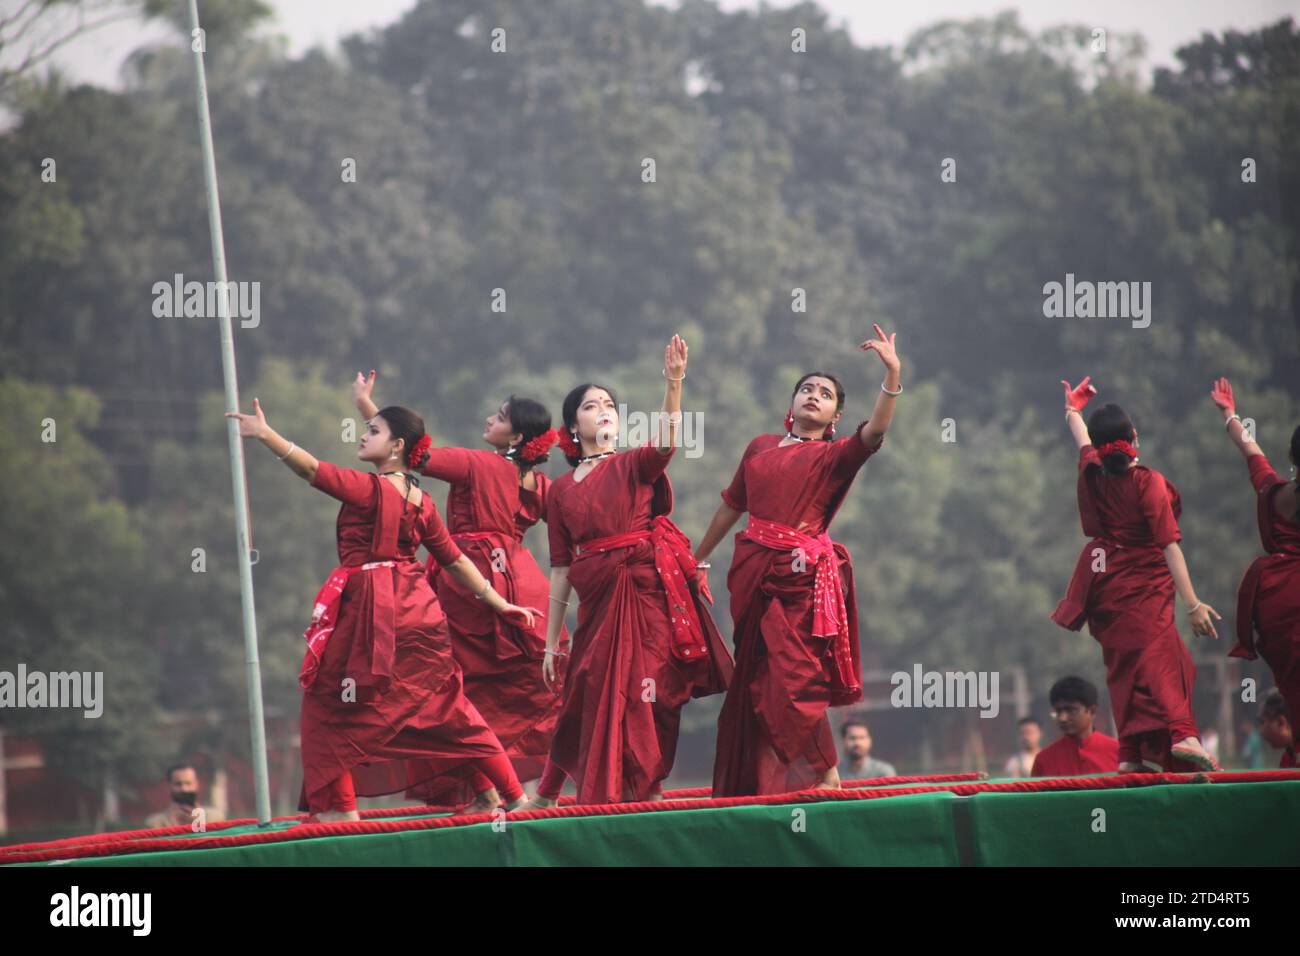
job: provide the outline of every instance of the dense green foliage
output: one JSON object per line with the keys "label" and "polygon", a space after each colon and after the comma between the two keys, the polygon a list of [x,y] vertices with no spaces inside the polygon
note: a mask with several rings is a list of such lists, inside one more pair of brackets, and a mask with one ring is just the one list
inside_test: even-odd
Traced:
{"label": "dense green foliage", "polygon": [[[1013,16],[931,27],[902,51],[857,48],[816,5],[729,14],[702,0],[671,11],[630,0],[425,0],[398,24],[346,42],[343,56],[289,58],[253,28],[262,4],[232,3],[209,22],[207,61],[231,279],[261,283],[259,326],[235,329],[245,405],[259,395],[272,425],[324,459],[350,462],[348,382],[357,369],[380,368],[379,397],[423,411],[436,442],[477,444],[481,421],[509,392],[538,396],[555,411],[569,387],[588,378],[613,384],[632,410],[658,407],[662,345],[676,331],[692,344],[685,406],[703,417],[703,456],[674,461],[678,524],[698,540],[749,438],[778,428],[797,373],[829,368],[847,383],[846,427],[869,415],[882,370],[855,346],[877,321],[897,332],[906,390],[883,452],[866,466],[834,527],[855,555],[868,668],[1027,668],[1037,699],[1064,668],[1102,678],[1097,645],[1048,621],[1081,542],[1058,380],[1086,375],[1137,419],[1145,462],[1166,472],[1183,493],[1185,548],[1198,591],[1225,615],[1220,646],[1193,644],[1198,655],[1227,651],[1236,580],[1257,547],[1251,489],[1207,397],[1212,378],[1228,374],[1278,471],[1300,412],[1296,368],[1300,323],[1300,34],[1289,20],[1255,33],[1201,37],[1148,87],[1135,79],[1141,40],[1111,36],[1107,55],[1092,53],[1087,29],[1030,34]],[[11,95],[20,120],[0,138],[0,384],[5,400],[0,457],[11,499],[1,518],[0,665],[103,667],[119,706],[54,738],[63,757],[165,759],[143,731],[156,712],[214,712],[228,745],[245,746],[242,652],[217,330],[212,320],[153,317],[154,282],[212,275],[187,35],[170,47],[139,52],[125,93],[43,82]],[[332,561],[333,502],[310,491],[258,446],[248,446],[258,605],[268,706],[292,714],[308,602]],[[1151,282],[1152,323],[1043,316],[1043,286],[1070,273],[1081,279]],[[719,623],[728,630],[722,574],[713,572]],[[40,442],[45,417],[60,427],[56,444]],[[807,53],[791,52],[792,29],[807,31]],[[791,311],[793,289],[807,290],[807,312]],[[44,158],[57,161],[57,182],[41,182]],[[207,572],[190,570],[196,547],[206,548]],[[490,50],[495,27],[505,29],[506,52]],[[956,182],[941,180],[945,158],[956,160]]]}

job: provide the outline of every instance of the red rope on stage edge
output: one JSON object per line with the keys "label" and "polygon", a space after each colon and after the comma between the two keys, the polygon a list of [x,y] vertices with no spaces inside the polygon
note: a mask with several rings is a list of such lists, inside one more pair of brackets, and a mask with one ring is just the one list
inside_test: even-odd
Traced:
{"label": "red rope on stage edge", "polygon": [[[151,830],[123,830],[78,836],[72,836],[40,843],[18,843],[0,848],[0,862],[4,861],[4,854],[33,849],[48,849],[76,847],[94,843],[112,843],[118,840],[138,840],[168,836],[179,836],[192,832],[191,827],[183,825],[161,827]],[[844,787],[865,787],[871,784],[900,783],[938,783],[944,780],[977,780],[985,778],[985,774],[932,774],[927,777],[874,777],[861,780],[846,780]],[[388,817],[406,817],[427,816],[431,813],[450,813],[460,806],[429,806],[418,804],[414,806],[391,806],[361,811],[361,819],[382,819]],[[712,794],[711,787],[689,787],[684,790],[664,790],[664,799],[681,800],[687,797],[706,797]],[[232,827],[257,825],[257,820],[251,818],[231,819],[209,823],[205,831],[228,830]],[[307,814],[299,813],[289,817],[272,817],[272,823],[302,821]],[[576,803],[577,796],[560,797],[560,806],[570,806]]]}
{"label": "red rope on stage edge", "polygon": [[[633,813],[877,799],[934,792],[950,792],[959,797],[985,793],[1020,793],[1123,789],[1134,787],[1212,783],[1300,782],[1300,769],[1244,772],[1121,774],[1098,777],[1041,778],[991,783],[975,782],[833,790],[816,789],[776,795],[717,798],[682,798],[676,790],[671,799],[610,805],[565,806],[510,814],[504,818],[509,823],[561,818],[607,816]],[[39,849],[0,848],[0,864],[39,862],[151,852],[226,848],[349,835],[382,834],[483,824],[499,819],[494,813],[397,821],[380,819],[300,825],[291,829],[225,836],[211,835],[182,840],[150,838],[123,839],[123,834],[102,835],[113,839],[103,842]],[[184,827],[167,829],[171,832],[186,832]],[[709,807],[699,805],[707,799]]]}
{"label": "red rope on stage edge", "polygon": [[[192,828],[185,824],[161,828],[117,831],[65,838],[49,841],[0,846],[0,862],[5,862],[5,854],[21,851],[66,848],[109,842],[180,836],[192,832]],[[844,782],[846,787],[859,787],[871,785],[974,780],[981,779],[986,775],[974,772],[920,776],[903,776],[872,778]],[[392,808],[376,808],[359,811],[363,820],[407,816],[427,815],[431,813],[451,812],[455,807],[436,808],[423,805]],[[702,787],[665,791],[665,799],[684,799],[711,796],[711,787]],[[257,825],[255,818],[213,822],[207,825],[205,832],[212,832],[236,827]],[[304,821],[305,813],[287,816],[273,817],[273,822]],[[560,799],[560,806],[574,805],[577,797],[565,796]]]}

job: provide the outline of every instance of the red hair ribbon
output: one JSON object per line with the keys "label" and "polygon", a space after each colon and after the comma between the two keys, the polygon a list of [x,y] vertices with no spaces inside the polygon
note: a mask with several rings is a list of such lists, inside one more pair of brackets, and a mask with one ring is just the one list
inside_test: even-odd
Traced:
{"label": "red hair ribbon", "polygon": [[535,437],[520,447],[517,454],[518,458],[524,461],[529,461],[537,459],[547,452],[550,448],[560,438],[560,433],[557,429],[551,428]]}
{"label": "red hair ribbon", "polygon": [[1103,458],[1110,454],[1117,452],[1122,452],[1131,459],[1138,457],[1136,449],[1126,440],[1116,440],[1104,444],[1098,447],[1098,454]]}
{"label": "red hair ribbon", "polygon": [[431,440],[426,433],[411,447],[407,454],[406,458],[408,466],[415,467],[419,467],[419,463],[423,454],[431,448]]}

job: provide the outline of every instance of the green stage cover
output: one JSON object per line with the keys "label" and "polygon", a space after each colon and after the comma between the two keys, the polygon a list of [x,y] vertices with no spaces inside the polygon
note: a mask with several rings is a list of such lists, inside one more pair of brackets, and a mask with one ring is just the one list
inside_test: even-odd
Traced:
{"label": "green stage cover", "polygon": [[[1073,866],[1294,865],[1300,863],[1300,781],[1287,782],[1184,784],[1089,791],[977,794],[966,798],[942,791],[877,799],[691,809],[508,822],[503,828],[487,823],[432,830],[317,838],[228,848],[132,854],[70,860],[60,866],[711,866],[720,865],[821,866],[1068,865]],[[259,832],[254,825],[223,830],[222,835]],[[299,824],[285,820],[272,829],[289,829]]]}

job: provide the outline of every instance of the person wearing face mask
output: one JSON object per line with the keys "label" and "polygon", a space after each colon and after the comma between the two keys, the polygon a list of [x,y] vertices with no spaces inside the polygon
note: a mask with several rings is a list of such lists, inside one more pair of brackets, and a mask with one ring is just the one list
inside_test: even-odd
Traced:
{"label": "person wearing face mask", "polygon": [[[146,821],[145,826],[150,829],[178,826],[191,826],[196,817],[194,811],[199,808],[199,787],[197,773],[194,767],[188,764],[180,764],[167,769],[166,777],[170,790],[170,803],[167,809],[151,815]],[[205,822],[213,822],[222,818],[211,808],[203,806],[201,817]]]}

